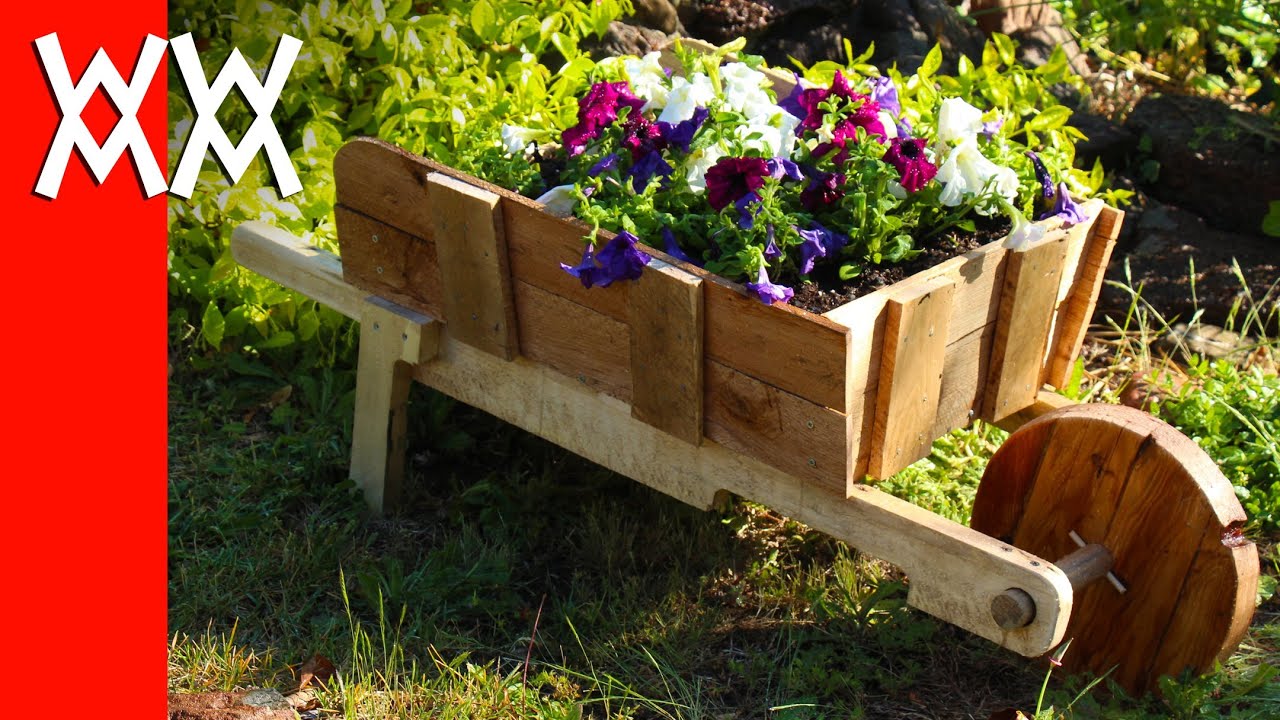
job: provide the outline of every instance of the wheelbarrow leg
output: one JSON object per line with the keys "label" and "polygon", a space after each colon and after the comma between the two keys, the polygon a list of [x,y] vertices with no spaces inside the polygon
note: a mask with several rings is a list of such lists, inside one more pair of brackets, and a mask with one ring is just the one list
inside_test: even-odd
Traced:
{"label": "wheelbarrow leg", "polygon": [[429,318],[376,297],[365,299],[360,314],[361,323],[350,475],[361,489],[371,509],[380,514],[393,510],[399,504],[405,471],[407,402],[414,366],[434,357],[438,351],[438,324]]}

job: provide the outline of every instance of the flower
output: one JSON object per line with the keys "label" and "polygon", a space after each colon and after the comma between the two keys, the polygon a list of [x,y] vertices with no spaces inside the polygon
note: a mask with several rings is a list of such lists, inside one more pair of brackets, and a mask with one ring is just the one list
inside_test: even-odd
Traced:
{"label": "flower", "polygon": [[1008,250],[1021,250],[1042,238],[1045,232],[1044,227],[1032,223],[1015,207],[1011,204],[1005,203],[1004,209],[1011,219],[1012,223],[1012,228],[1003,245]]}
{"label": "flower", "polygon": [[718,211],[742,198],[749,193],[759,190],[764,185],[764,179],[768,174],[767,162],[761,158],[737,158],[729,157],[721,159],[705,173],[709,204]]}
{"label": "flower", "polygon": [[[945,185],[938,201],[947,206],[956,206],[968,198],[983,192],[989,186],[999,196],[1009,200],[1016,196],[1018,188],[1018,177],[1012,169],[996,164],[982,155],[975,139],[969,138],[952,149],[944,163],[939,167],[936,178]],[[985,204],[976,209],[983,214],[990,214],[990,204]]]}
{"label": "flower", "polygon": [[686,254],[680,247],[676,239],[673,231],[664,227],[662,231],[662,235],[664,242],[664,251],[669,255],[681,261],[700,266],[702,265]]}
{"label": "flower", "polygon": [[660,53],[655,51],[647,54],[642,58],[627,58],[623,60],[623,66],[636,95],[647,101],[642,109],[646,111],[655,107],[660,108],[666,105],[669,90],[667,81],[669,77],[660,62]]}
{"label": "flower", "polygon": [[637,113],[627,119],[623,126],[623,137],[622,144],[630,150],[633,160],[637,160],[653,151],[665,149],[667,142],[663,136],[660,127]]}
{"label": "flower", "polygon": [[576,267],[560,262],[560,267],[571,275],[579,279],[585,288],[591,288],[600,282],[603,278],[603,270],[597,263],[593,254],[593,249],[591,245],[587,245],[584,249],[580,262]]}
{"label": "flower", "polygon": [[772,224],[767,227],[767,243],[763,251],[763,255],[766,260],[771,262],[782,256],[782,252],[778,247],[775,241],[775,229]]}
{"label": "flower", "polygon": [[979,132],[989,140],[995,136],[1004,125],[1004,118],[998,115],[993,120],[989,121],[984,121]]}
{"label": "flower", "polygon": [[1051,198],[1054,196],[1054,188],[1051,176],[1045,165],[1036,153],[1028,150],[1025,154],[1032,162],[1037,178],[1041,185],[1043,198]]}
{"label": "flower", "polygon": [[537,131],[526,127],[504,124],[500,128],[501,139],[504,147],[509,155],[522,154],[527,154],[529,146],[536,142]]}
{"label": "flower", "polygon": [[661,122],[675,124],[691,118],[698,107],[706,107],[716,96],[710,80],[705,74],[697,73],[690,80],[679,76],[671,78],[672,86],[667,98],[667,102],[658,119]]}
{"label": "flower", "polygon": [[891,117],[896,118],[901,114],[901,107],[896,88],[890,78],[884,77],[872,77],[868,79],[871,87],[870,97],[884,110],[889,112]]}
{"label": "flower", "polygon": [[639,115],[644,101],[630,94],[628,82],[610,83],[600,82],[593,85],[585,96],[579,100],[578,124],[564,131],[562,141],[570,157],[583,153],[587,144],[601,135],[603,129],[615,122],[622,107],[629,107],[632,115]]}
{"label": "flower", "polygon": [[750,230],[754,225],[754,215],[750,207],[752,203],[758,203],[760,199],[758,195],[754,192],[749,192],[734,203],[739,213],[739,226],[745,230]]}
{"label": "flower", "polygon": [[626,231],[620,231],[595,255],[603,270],[603,281],[596,283],[601,287],[606,287],[618,280],[634,280],[639,278],[645,265],[652,261],[650,257],[636,248],[637,237]]}
{"label": "flower", "polygon": [[658,150],[652,150],[635,162],[628,173],[632,180],[633,189],[638,193],[643,192],[655,175],[665,178],[671,175],[674,169],[670,164],[665,161]]}
{"label": "flower", "polygon": [[818,171],[811,177],[809,186],[801,193],[800,200],[802,207],[811,212],[816,212],[836,202],[844,196],[843,187],[846,181],[846,176],[842,173],[837,173]]}
{"label": "flower", "polygon": [[715,144],[703,149],[692,152],[687,161],[687,171],[686,178],[691,190],[696,194],[701,194],[706,188],[706,173],[722,158],[726,156],[727,152],[721,144]]}
{"label": "flower", "polygon": [[792,161],[781,157],[775,157],[767,160],[766,163],[770,177],[779,180],[786,178],[797,181],[802,180],[803,176],[801,171],[798,165]]}
{"label": "flower", "polygon": [[967,139],[975,139],[982,128],[982,111],[958,97],[950,97],[942,101],[937,120],[937,139],[951,146],[959,144]]}
{"label": "flower", "polygon": [[770,305],[776,303],[785,303],[791,300],[794,294],[791,288],[771,283],[764,264],[761,264],[757,276],[757,282],[749,282],[745,284],[746,289],[754,294],[763,304]]}
{"label": "flower", "polygon": [[924,152],[925,141],[921,139],[894,138],[890,142],[890,147],[883,159],[898,170],[903,188],[909,192],[917,192],[936,176],[938,169],[926,156]]}
{"label": "flower", "polygon": [[619,159],[618,153],[610,153],[592,166],[588,171],[588,176],[595,177],[602,173],[615,167]]}
{"label": "flower", "polygon": [[799,271],[803,276],[811,272],[815,263],[818,258],[826,257],[827,251],[820,233],[812,230],[798,230],[803,242],[799,245],[800,257]]}
{"label": "flower", "polygon": [[857,128],[863,128],[868,136],[873,136],[883,145],[886,141],[887,134],[879,116],[880,112],[874,101],[864,96],[857,96],[864,99],[857,109],[840,120],[834,128],[831,139],[815,147],[813,153],[814,157],[822,157],[836,147],[839,151],[831,160],[838,165],[843,164],[848,157],[849,151],[847,145],[850,140],[857,140]]}
{"label": "flower", "polygon": [[670,146],[677,147],[686,153],[690,152],[690,144],[695,134],[709,116],[709,109],[699,106],[694,111],[690,118],[674,124],[658,120],[657,125],[662,136]]}
{"label": "flower", "polygon": [[1091,217],[1084,213],[1083,207],[1072,199],[1069,194],[1067,182],[1060,182],[1057,187],[1057,193],[1053,210],[1041,216],[1041,220],[1053,217],[1060,217],[1063,221],[1063,226],[1068,228],[1085,222]]}
{"label": "flower", "polygon": [[726,64],[719,68],[726,108],[742,113],[750,119],[762,112],[769,112],[766,108],[775,107],[762,86],[768,81],[764,74],[740,62]]}
{"label": "flower", "polygon": [[574,185],[568,184],[554,187],[536,199],[536,202],[544,204],[547,213],[560,217],[568,217],[573,213],[577,200],[573,193]]}

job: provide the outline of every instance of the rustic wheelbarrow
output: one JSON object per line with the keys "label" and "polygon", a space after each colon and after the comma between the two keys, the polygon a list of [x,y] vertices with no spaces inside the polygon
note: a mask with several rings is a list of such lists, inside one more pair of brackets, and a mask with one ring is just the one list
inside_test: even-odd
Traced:
{"label": "rustic wheelbarrow", "polygon": [[[1239,535],[1245,516],[1228,482],[1192,441],[1145,413],[1120,406],[1074,405],[1044,389],[1065,384],[1092,312],[1122,214],[1093,200],[1086,207],[1093,220],[1066,230],[1051,226],[1042,240],[1014,252],[995,242],[819,316],[787,306],[764,306],[733,283],[645,247],[654,260],[638,281],[587,290],[557,266],[577,261],[588,227],[549,215],[535,202],[378,141],[361,139],[342,147],[335,160],[341,260],[263,223],[246,223],[235,230],[232,245],[236,260],[361,322],[351,474],[376,512],[395,505],[404,473],[405,406],[410,380],[417,380],[685,502],[708,507],[723,490],[753,499],[900,567],[909,576],[909,604],[1026,656],[1040,656],[1072,637],[1066,667],[1111,675],[1131,690],[1151,689],[1160,675],[1204,671],[1239,642],[1252,615],[1258,572],[1257,548]],[[889,476],[928,453],[933,439],[978,417],[1016,430],[991,459],[977,496],[970,529],[879,491],[862,479]]]}

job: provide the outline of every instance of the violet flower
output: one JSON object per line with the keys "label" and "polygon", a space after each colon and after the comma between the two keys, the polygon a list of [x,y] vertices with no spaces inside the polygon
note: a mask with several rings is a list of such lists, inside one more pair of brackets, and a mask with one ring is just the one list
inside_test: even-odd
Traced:
{"label": "violet flower", "polygon": [[1042,215],[1039,219],[1043,220],[1052,217],[1060,217],[1063,221],[1063,227],[1068,228],[1074,225],[1084,223],[1091,217],[1084,213],[1083,207],[1072,199],[1069,194],[1068,187],[1066,181],[1058,184],[1054,208],[1049,212]]}
{"label": "violet flower", "polygon": [[782,256],[782,252],[775,242],[775,228],[771,223],[767,229],[767,243],[763,251],[766,261],[772,262]]}
{"label": "violet flower", "polygon": [[799,270],[802,275],[806,275],[811,272],[817,259],[827,257],[827,250],[821,234],[813,230],[797,230],[803,240],[799,247],[800,253],[800,265]]}
{"label": "violet flower", "polygon": [[735,206],[739,213],[739,227],[745,230],[749,230],[753,228],[754,224],[754,214],[750,207],[752,203],[758,203],[760,199],[757,193],[753,192],[749,192],[734,203]]}
{"label": "violet flower", "polygon": [[709,115],[709,109],[700,106],[695,108],[693,116],[686,120],[674,124],[658,120],[657,125],[662,136],[670,146],[679,148],[686,153],[690,152],[690,144],[695,135]]}
{"label": "violet flower", "polygon": [[998,116],[993,120],[983,122],[979,132],[989,140],[995,136],[1003,126],[1005,121],[1003,117]]}
{"label": "violet flower", "polygon": [[877,102],[881,109],[887,111],[896,119],[901,113],[901,107],[896,88],[889,77],[872,77],[868,79],[871,87],[870,97]]}
{"label": "violet flower", "polygon": [[652,259],[636,247],[638,238],[626,231],[621,231],[595,255],[603,270],[603,281],[597,283],[599,287],[606,287],[618,280],[634,280],[639,278],[645,265]]}
{"label": "violet flower", "polygon": [[890,146],[883,159],[899,172],[901,185],[909,192],[917,192],[936,176],[938,168],[926,156],[924,152],[925,143],[924,139],[913,139],[895,138],[890,142]]}
{"label": "violet flower", "polygon": [[843,248],[848,244],[849,240],[848,236],[838,232],[828,229],[816,221],[813,221],[810,232],[815,233],[828,254],[834,254]]}
{"label": "violet flower", "polygon": [[585,288],[590,288],[604,280],[604,271],[597,263],[593,253],[592,245],[587,245],[584,249],[580,263],[576,266],[560,263],[561,268],[571,275],[579,279]]}
{"label": "violet flower", "polygon": [[[794,116],[803,120],[807,119],[807,111],[801,102],[801,98],[805,89],[801,83],[801,76],[793,71],[794,84],[789,94],[784,98],[778,100],[777,105],[785,111]],[[798,126],[796,129],[796,134],[800,134],[803,130]]]}
{"label": "violet flower", "polygon": [[719,160],[705,174],[708,202],[715,210],[719,211],[750,193],[757,191],[764,185],[764,179],[768,174],[767,162],[761,158],[742,158],[726,157]]}
{"label": "violet flower", "polygon": [[843,185],[846,181],[846,177],[843,173],[819,172],[813,175],[807,188],[801,192],[800,199],[801,205],[810,212],[816,212],[840,200],[844,195]]}
{"label": "violet flower", "polygon": [[669,255],[681,261],[686,262],[701,267],[701,263],[699,263],[685,253],[680,247],[672,230],[669,228],[664,227],[662,231],[662,235],[664,243],[664,251]]}
{"label": "violet flower", "polygon": [[803,180],[803,175],[799,166],[794,162],[784,158],[778,157],[768,159],[766,163],[770,177],[779,180],[786,178],[796,181]]}
{"label": "violet flower", "polygon": [[1037,178],[1041,185],[1043,198],[1050,198],[1054,196],[1054,189],[1052,179],[1047,168],[1035,152],[1031,151],[1026,151],[1026,155],[1032,162]]}
{"label": "violet flower", "polygon": [[595,177],[602,173],[616,167],[619,157],[618,153],[611,153],[600,160],[591,167],[588,171],[588,176]]}
{"label": "violet flower", "polygon": [[754,294],[763,303],[767,305],[778,303],[786,303],[795,295],[791,288],[781,285],[771,283],[764,265],[762,264],[758,272],[757,281],[745,283],[746,289]]}
{"label": "violet flower", "polygon": [[657,150],[651,150],[634,163],[627,174],[632,178],[632,185],[635,192],[642,193],[655,175],[665,178],[671,175],[674,168],[662,158],[661,153]]}

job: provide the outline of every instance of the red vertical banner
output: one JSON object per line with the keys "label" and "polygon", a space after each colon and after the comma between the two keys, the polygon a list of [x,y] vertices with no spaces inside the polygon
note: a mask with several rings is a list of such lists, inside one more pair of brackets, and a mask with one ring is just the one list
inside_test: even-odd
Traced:
{"label": "red vertical banner", "polygon": [[[27,717],[83,713],[158,718],[165,703],[166,601],[166,195],[146,199],[130,149],[125,151],[99,185],[80,151],[71,152],[54,200],[36,194],[37,181],[60,125],[60,112],[35,40],[55,32],[72,84],[78,83],[100,47],[126,82],[148,83],[133,76],[148,33],[167,40],[166,6],[159,2],[119,4],[73,0],[56,6],[25,2],[10,9],[3,24],[6,83],[0,121],[5,142],[2,243],[5,278],[0,284],[0,379],[4,421],[0,436],[5,494],[2,532],[10,629],[2,659],[5,677],[20,679],[21,690],[5,703],[7,715]],[[163,59],[154,73],[137,116],[160,172],[166,172],[166,73]],[[117,123],[118,112],[99,89],[79,114],[98,143],[105,142]]]}

